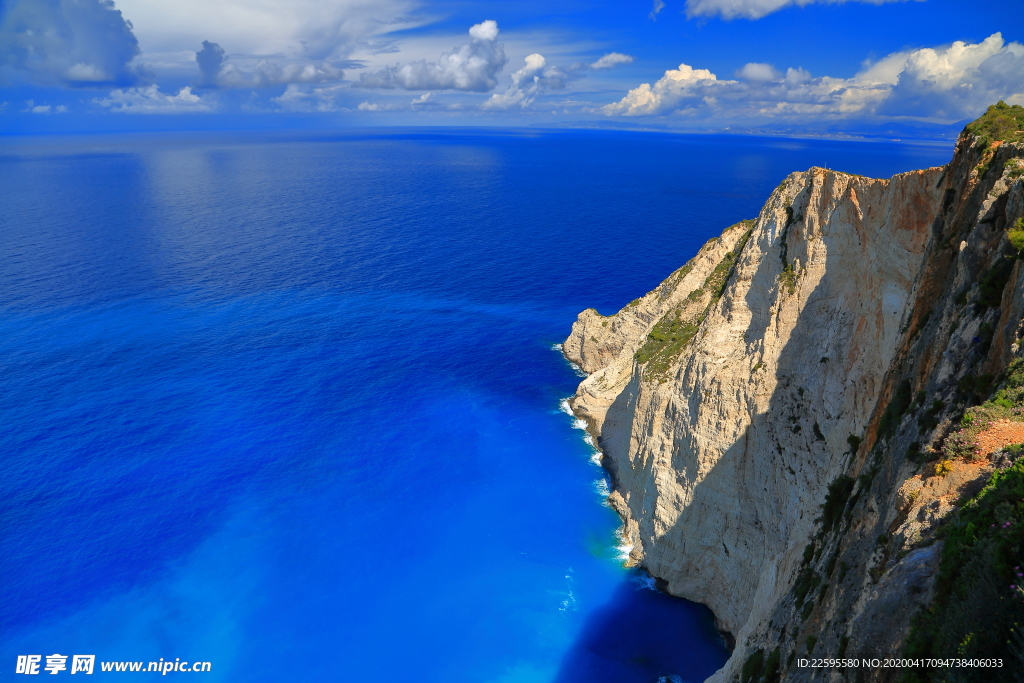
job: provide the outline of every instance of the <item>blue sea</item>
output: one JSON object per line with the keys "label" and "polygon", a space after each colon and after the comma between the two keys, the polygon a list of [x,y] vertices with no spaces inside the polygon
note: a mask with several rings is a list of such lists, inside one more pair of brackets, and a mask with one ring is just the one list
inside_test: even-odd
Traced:
{"label": "blue sea", "polygon": [[651,289],[727,225],[753,216],[785,174],[819,164],[876,177],[947,162],[951,145],[593,131],[395,129],[330,133],[185,133],[0,139],[0,363],[0,515],[0,680],[14,680],[17,655],[95,654],[96,675],[130,679],[157,674],[101,673],[102,661],[210,661],[207,683],[318,681],[405,683],[699,683],[723,664],[728,654],[707,608],[658,593],[650,577],[622,568],[616,516],[604,503],[607,481],[561,403],[581,379],[556,351],[579,311],[593,306],[606,315]]}

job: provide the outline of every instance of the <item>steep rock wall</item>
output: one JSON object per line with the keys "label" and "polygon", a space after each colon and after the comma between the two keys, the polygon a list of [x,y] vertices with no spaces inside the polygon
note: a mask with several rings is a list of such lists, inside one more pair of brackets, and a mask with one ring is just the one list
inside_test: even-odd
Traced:
{"label": "steep rock wall", "polygon": [[[738,643],[732,658],[714,680],[732,680],[755,654],[775,651],[776,665],[793,678],[829,678],[829,672],[792,668],[792,656],[808,654],[819,640],[827,653],[897,654],[916,609],[928,599],[941,545],[929,545],[936,526],[956,500],[992,468],[961,469],[951,477],[929,477],[919,458],[905,457],[912,443],[927,453],[970,399],[955,395],[959,380],[970,373],[997,373],[1017,353],[1024,281],[1019,262],[1003,283],[998,304],[978,312],[979,282],[1005,254],[1007,224],[1021,214],[1020,145],[993,146],[964,135],[950,165],[878,180],[818,168],[790,175],[771,196],[756,220],[729,228],[656,289],[608,318],[592,310],[582,312],[564,346],[566,356],[588,373],[570,404],[595,438],[615,484],[609,500],[622,517],[631,560],[666,581],[670,592],[708,605]],[[908,390],[933,409],[923,431],[904,406],[898,416],[888,407]],[[822,507],[830,497],[841,500],[846,522],[832,520]],[[976,340],[983,325],[993,330],[982,354]],[[929,495],[912,494],[928,485]]]}

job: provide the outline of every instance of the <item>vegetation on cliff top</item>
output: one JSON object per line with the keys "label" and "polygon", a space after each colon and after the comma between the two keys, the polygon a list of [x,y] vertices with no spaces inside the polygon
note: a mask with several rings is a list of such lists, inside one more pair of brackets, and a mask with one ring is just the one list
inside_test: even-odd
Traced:
{"label": "vegetation on cliff top", "polygon": [[686,303],[666,313],[651,330],[645,342],[635,354],[636,362],[646,364],[645,376],[665,381],[668,369],[695,336],[712,308],[723,294],[736,261],[748,241],[753,229],[754,220],[745,220],[731,227],[742,226],[748,228],[737,241],[732,251],[728,252],[707,277],[701,287],[689,293],[685,302],[697,302],[707,296],[709,300],[698,315],[684,316],[683,309]]}
{"label": "vegetation on cliff top", "polygon": [[1024,141],[1024,107],[1017,105],[1007,105],[1004,101],[1000,101],[989,107],[985,114],[966,126],[965,131],[979,138],[987,145],[994,141],[1015,142]]}

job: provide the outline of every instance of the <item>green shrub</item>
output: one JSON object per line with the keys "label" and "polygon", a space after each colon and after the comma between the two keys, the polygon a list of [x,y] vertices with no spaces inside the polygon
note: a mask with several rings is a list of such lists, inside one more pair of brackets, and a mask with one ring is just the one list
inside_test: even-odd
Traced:
{"label": "green shrub", "polygon": [[906,459],[915,462],[919,462],[922,457],[921,447],[919,441],[915,441],[908,445],[906,455]]}
{"label": "green shrub", "polygon": [[753,652],[745,661],[741,671],[740,683],[748,683],[751,681],[757,681],[760,677],[764,662],[764,654],[762,650],[758,649]]}
{"label": "green shrub", "polygon": [[932,429],[938,425],[938,416],[945,407],[944,402],[939,399],[934,399],[928,411],[918,417],[918,425],[921,430],[927,430]]}
{"label": "green shrub", "polygon": [[1007,236],[1010,243],[1014,250],[1020,252],[1024,247],[1024,217],[1020,217],[1008,230]]}
{"label": "green shrub", "polygon": [[1011,522],[1024,516],[1024,459],[1004,470],[995,472],[983,490],[961,508],[940,530],[940,537],[945,541],[932,604],[915,618],[904,652],[908,657],[970,657],[1003,658],[1006,663],[1003,669],[909,669],[904,679],[908,683],[935,683],[952,680],[985,683],[1011,683],[1024,664],[1015,651],[1014,636],[1018,624],[1024,624],[1024,593],[1019,589],[1024,558],[1021,549],[1024,544],[1024,526]]}
{"label": "green shrub", "polygon": [[852,492],[855,481],[852,477],[845,475],[840,475],[829,484],[825,502],[822,506],[822,531],[826,533],[830,531],[840,519]]}
{"label": "green shrub", "polygon": [[780,285],[785,288],[788,293],[791,294],[795,293],[797,277],[796,273],[792,264],[787,264],[780,275],[779,278]]}
{"label": "green shrub", "polygon": [[988,307],[998,307],[1001,303],[1003,292],[1010,277],[1016,256],[1004,256],[997,259],[995,263],[979,278],[979,296],[975,303],[975,312],[979,313]]}
{"label": "green shrub", "polygon": [[997,104],[991,105],[983,115],[965,127],[965,131],[977,137],[987,146],[997,140],[1011,142],[1024,140],[1024,108],[1019,105],[1008,105],[1000,100]]}
{"label": "green shrub", "polygon": [[777,683],[780,679],[780,652],[777,646],[769,655],[765,663],[761,679],[762,683]]}
{"label": "green shrub", "polygon": [[807,594],[818,587],[822,581],[821,576],[812,570],[807,568],[800,573],[794,586],[794,591],[795,603],[798,608],[804,604]]}
{"label": "green shrub", "polygon": [[960,431],[949,435],[943,444],[942,448],[942,452],[947,459],[973,460],[977,455],[980,447],[972,435],[967,431]]}
{"label": "green shrub", "polygon": [[921,317],[916,326],[911,336],[912,339],[917,336],[925,327],[929,321],[932,315],[933,311],[929,310]]}

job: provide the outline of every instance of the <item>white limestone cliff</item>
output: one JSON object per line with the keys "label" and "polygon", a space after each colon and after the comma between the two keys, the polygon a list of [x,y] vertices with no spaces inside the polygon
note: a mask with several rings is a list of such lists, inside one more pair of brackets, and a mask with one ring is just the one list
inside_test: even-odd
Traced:
{"label": "white limestone cliff", "polygon": [[[756,220],[728,228],[656,289],[607,318],[590,309],[581,313],[564,345],[565,356],[589,374],[569,403],[595,438],[615,484],[609,501],[622,517],[631,560],[667,582],[668,592],[708,605],[738,645],[731,660],[711,681],[733,680],[751,649],[788,642],[787,619],[798,629],[841,617],[847,625],[861,618],[866,634],[881,605],[907,613],[879,628],[890,632],[862,646],[878,648],[888,637],[898,646],[915,605],[896,593],[917,580],[925,597],[938,553],[906,541],[901,554],[858,549],[865,565],[889,562],[884,576],[864,570],[826,606],[794,619],[792,589],[821,518],[830,483],[867,470],[867,449],[876,443],[879,417],[889,401],[912,343],[934,345],[929,373],[941,389],[959,373],[952,360],[944,371],[938,332],[918,334],[936,308],[930,329],[944,326],[941,344],[950,344],[972,332],[935,304],[952,299],[954,286],[968,286],[978,267],[956,269],[971,238],[979,252],[995,249],[992,237],[972,237],[996,204],[1019,212],[1021,184],[1010,172],[987,184],[982,196],[968,191],[980,183],[972,140],[962,137],[954,164],[878,180],[817,168],[790,175],[771,196]],[[907,502],[897,491],[916,469],[900,460],[886,470],[886,490],[877,493],[862,485],[851,537],[832,544],[853,554],[857,533],[874,541],[876,528],[890,529]],[[997,335],[995,350],[1004,364],[1017,335]],[[957,255],[949,244],[953,233],[966,238]],[[948,252],[951,265],[940,272],[936,265]],[[1021,312],[1004,305],[1003,317]],[[1020,267],[1009,288],[1019,287]]]}

